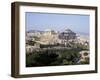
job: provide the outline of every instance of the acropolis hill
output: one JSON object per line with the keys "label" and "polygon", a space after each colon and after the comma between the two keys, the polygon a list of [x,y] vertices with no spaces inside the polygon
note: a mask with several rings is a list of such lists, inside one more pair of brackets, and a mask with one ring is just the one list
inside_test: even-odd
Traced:
{"label": "acropolis hill", "polygon": [[58,32],[53,30],[47,29],[48,30],[40,31],[32,31],[26,32],[26,43],[27,45],[28,41],[32,41],[37,43],[35,44],[41,44],[46,45],[50,44],[53,45],[57,44],[61,44],[68,47],[69,46],[70,47],[72,46],[67,44],[70,42],[79,43],[87,45],[88,42],[89,44],[89,40],[86,36],[78,35],[76,33],[69,29],[65,29],[65,31],[63,32]]}

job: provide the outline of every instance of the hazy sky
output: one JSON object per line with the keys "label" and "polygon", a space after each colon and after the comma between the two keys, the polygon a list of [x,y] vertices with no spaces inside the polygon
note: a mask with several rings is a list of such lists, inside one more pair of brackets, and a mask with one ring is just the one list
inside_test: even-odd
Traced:
{"label": "hazy sky", "polygon": [[25,15],[26,31],[31,30],[38,30],[42,31],[48,29],[50,29],[58,31],[63,31],[67,28],[68,28],[76,32],[88,33],[87,34],[89,33],[89,25],[90,27],[89,22],[89,15],[82,15],[68,14],[58,14],[44,13],[36,13],[32,12],[34,13],[28,12],[26,12]]}

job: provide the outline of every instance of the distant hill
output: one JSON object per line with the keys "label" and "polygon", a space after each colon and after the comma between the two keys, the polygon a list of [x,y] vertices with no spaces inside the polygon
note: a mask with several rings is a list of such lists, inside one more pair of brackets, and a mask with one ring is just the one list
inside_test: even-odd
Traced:
{"label": "distant hill", "polygon": [[79,32],[75,32],[80,35],[89,36],[89,33]]}
{"label": "distant hill", "polygon": [[36,30],[29,30],[25,32],[33,33],[32,32],[34,33],[35,32],[42,32],[44,31]]}

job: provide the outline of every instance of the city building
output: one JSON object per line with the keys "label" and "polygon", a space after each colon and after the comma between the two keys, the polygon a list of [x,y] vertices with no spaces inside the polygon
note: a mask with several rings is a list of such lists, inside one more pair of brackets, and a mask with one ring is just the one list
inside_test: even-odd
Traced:
{"label": "city building", "polygon": [[38,43],[34,44],[33,46],[31,45],[26,45],[26,53],[30,53],[34,51],[35,49],[39,49],[40,48],[40,44]]}
{"label": "city building", "polygon": [[59,34],[59,39],[61,39],[61,43],[67,46],[68,42],[73,41],[76,39],[76,33],[75,33],[69,29],[66,29],[65,31]]}

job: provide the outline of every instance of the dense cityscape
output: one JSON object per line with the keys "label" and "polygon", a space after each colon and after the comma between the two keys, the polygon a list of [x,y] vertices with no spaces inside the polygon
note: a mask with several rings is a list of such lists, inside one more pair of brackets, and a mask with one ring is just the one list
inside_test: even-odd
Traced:
{"label": "dense cityscape", "polygon": [[47,29],[43,31],[35,30],[26,31],[26,67],[43,66],[47,66],[64,65],[74,65],[89,64],[89,36],[79,34],[74,32],[70,29],[65,29],[65,30],[61,32],[49,29]]}

